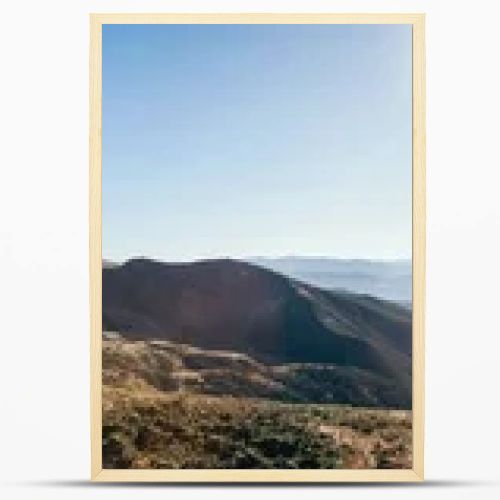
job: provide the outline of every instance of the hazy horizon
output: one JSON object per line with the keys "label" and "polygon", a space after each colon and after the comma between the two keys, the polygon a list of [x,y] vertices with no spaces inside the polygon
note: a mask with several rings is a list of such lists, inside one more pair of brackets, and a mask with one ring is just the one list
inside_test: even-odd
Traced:
{"label": "hazy horizon", "polygon": [[222,255],[217,255],[206,257],[202,256],[175,260],[149,256],[145,255],[132,255],[120,260],[103,256],[101,261],[111,263],[120,264],[137,259],[145,259],[167,263],[188,263],[209,260],[222,260],[227,259],[243,261],[247,262],[260,259],[267,260],[294,260],[328,260],[344,262],[382,263],[411,263],[411,258],[378,259],[351,257],[343,257],[323,255],[301,255],[292,254],[288,255],[252,255],[244,256]]}
{"label": "hazy horizon", "polygon": [[246,260],[257,257],[276,258],[286,256],[380,261],[409,260],[412,252],[411,189],[412,167],[412,33],[410,25],[103,25],[103,255],[115,263],[141,256],[172,263],[226,257]]}

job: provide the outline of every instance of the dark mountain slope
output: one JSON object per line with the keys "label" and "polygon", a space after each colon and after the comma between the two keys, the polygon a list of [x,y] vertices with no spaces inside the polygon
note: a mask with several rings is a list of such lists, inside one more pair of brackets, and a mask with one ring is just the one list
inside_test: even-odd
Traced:
{"label": "dark mountain slope", "polygon": [[175,392],[224,396],[256,398],[287,402],[345,404],[368,407],[409,408],[408,393],[391,379],[357,367],[315,363],[295,363],[275,365],[262,364],[245,354],[228,351],[208,350],[164,340],[133,340],[124,338],[115,332],[105,332],[103,342],[103,383],[110,386],[123,387],[141,387],[148,385],[159,391],[168,393]]}
{"label": "dark mountain slope", "polygon": [[332,364],[367,370],[390,379],[402,394],[402,406],[409,406],[411,399],[411,312],[394,304],[366,296],[326,291],[292,280],[274,272],[243,262],[228,260],[205,261],[189,264],[165,264],[144,259],[135,259],[117,267],[103,269],[103,330],[116,330],[130,338],[165,339],[209,349],[228,350],[248,354],[258,361],[269,364],[302,363]]}

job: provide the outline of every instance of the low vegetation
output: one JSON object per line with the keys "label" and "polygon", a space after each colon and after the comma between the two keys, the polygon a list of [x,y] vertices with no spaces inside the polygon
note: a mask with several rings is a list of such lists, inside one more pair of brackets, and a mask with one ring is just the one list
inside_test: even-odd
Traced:
{"label": "low vegetation", "polygon": [[411,468],[411,411],[401,410],[357,408],[339,405],[293,402],[294,390],[287,387],[285,374],[298,368],[293,366],[266,367],[243,355],[225,352],[212,352],[168,342],[131,341],[108,335],[103,344],[103,465],[107,468]]}

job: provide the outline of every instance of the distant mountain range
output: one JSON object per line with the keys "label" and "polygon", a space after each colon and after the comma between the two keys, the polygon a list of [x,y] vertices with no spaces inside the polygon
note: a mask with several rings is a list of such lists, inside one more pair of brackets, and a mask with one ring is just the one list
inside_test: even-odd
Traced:
{"label": "distant mountain range", "polygon": [[[255,381],[262,373],[252,374],[248,366],[267,366],[266,376],[274,383],[273,399],[339,402],[360,405],[411,408],[411,311],[395,303],[351,292],[326,290],[270,270],[262,262],[255,264],[226,259],[203,261],[186,264],[170,264],[144,259],[133,259],[121,265],[106,264],[103,268],[103,330],[116,332],[128,339],[158,340],[193,346],[201,350],[198,356],[202,365],[213,363],[212,350],[236,353],[248,361],[234,364],[234,377],[226,371],[227,380],[240,380],[232,389],[236,396],[248,384],[242,383],[242,378]],[[201,384],[197,390],[208,390],[209,385]]]}
{"label": "distant mountain range", "polygon": [[293,278],[321,288],[351,291],[355,293],[370,295],[388,300],[396,301],[407,306],[411,306],[412,298],[412,265],[411,260],[380,261],[357,259],[352,260],[323,257],[297,257],[293,256],[276,258],[256,257],[247,259],[248,262],[261,266],[286,275]]}

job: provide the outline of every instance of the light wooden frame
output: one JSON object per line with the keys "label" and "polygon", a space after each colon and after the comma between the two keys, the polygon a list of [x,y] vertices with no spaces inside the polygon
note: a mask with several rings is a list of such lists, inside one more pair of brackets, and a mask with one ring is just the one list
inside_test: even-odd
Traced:
{"label": "light wooden frame", "polygon": [[[189,482],[363,482],[413,482],[422,481],[424,477],[424,326],[425,292],[425,77],[424,14],[231,14],[90,14],[90,173],[90,285],[91,425],[91,478],[95,481],[120,482],[126,481]],[[102,255],[102,152],[101,148],[102,130],[102,24],[411,24],[413,29],[413,348],[412,357],[413,409],[413,468],[405,470],[285,470],[125,470],[102,469]]]}

